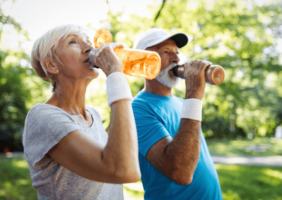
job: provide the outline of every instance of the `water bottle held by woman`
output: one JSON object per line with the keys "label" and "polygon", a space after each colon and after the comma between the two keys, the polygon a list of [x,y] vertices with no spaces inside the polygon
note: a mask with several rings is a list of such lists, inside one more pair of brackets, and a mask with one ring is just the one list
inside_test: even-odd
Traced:
{"label": "water bottle held by woman", "polygon": [[[161,61],[159,55],[155,52],[148,51],[142,50],[138,50],[126,49],[118,47],[119,48],[113,48],[115,53],[123,63],[123,71],[125,74],[141,78],[149,79],[151,80],[155,78],[158,74],[160,71],[161,65]],[[92,49],[90,53],[90,62],[94,65],[95,65],[94,60],[95,53],[97,48],[102,45],[111,42],[112,36],[110,32],[107,29],[103,28],[104,29],[99,29],[95,35],[94,39],[95,49]]]}

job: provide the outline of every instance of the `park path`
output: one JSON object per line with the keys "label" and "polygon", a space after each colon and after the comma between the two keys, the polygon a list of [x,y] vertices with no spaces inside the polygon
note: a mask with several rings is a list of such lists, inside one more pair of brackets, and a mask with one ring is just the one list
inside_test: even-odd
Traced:
{"label": "park path", "polygon": [[253,157],[241,156],[223,156],[213,155],[211,156],[214,162],[215,163],[226,164],[245,165],[250,165],[269,166],[282,166],[282,156],[257,156]]}
{"label": "park path", "polygon": [[[260,157],[256,157],[236,156],[224,156],[212,155],[212,160],[213,158],[214,163],[224,164],[245,165],[267,166],[269,166],[282,167],[282,156],[270,156],[264,157],[266,156]],[[124,184],[123,186],[128,189],[139,192],[144,192],[143,186],[141,182],[136,182],[138,183],[132,183]],[[24,156],[23,152],[17,152],[15,153],[11,153],[6,155],[0,154],[0,158],[3,157],[13,157]],[[129,200],[132,198],[126,193],[128,192],[124,191],[124,198],[125,200]]]}
{"label": "park path", "polygon": [[[260,157],[256,156],[256,157],[236,156],[224,156],[212,155],[212,160],[213,158],[214,163],[223,164],[245,165],[267,166],[280,167],[282,167],[282,156],[267,156]],[[138,183],[134,183],[124,184],[124,187],[131,190],[140,192],[144,192],[143,186],[141,182],[136,182]],[[124,194],[124,200],[128,200],[132,199],[127,195],[126,191]]]}
{"label": "park path", "polygon": [[[246,165],[250,165],[265,166],[281,166],[282,168],[282,156],[257,156],[253,157],[241,156],[228,156],[212,155],[212,161],[213,159],[214,163],[225,164]],[[11,153],[7,155],[0,154],[0,157],[11,157],[24,156],[23,152],[14,152],[16,153]]]}

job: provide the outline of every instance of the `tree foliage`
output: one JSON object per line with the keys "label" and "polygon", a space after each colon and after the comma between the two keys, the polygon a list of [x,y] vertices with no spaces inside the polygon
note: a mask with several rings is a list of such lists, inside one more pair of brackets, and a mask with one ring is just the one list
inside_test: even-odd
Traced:
{"label": "tree foliage", "polygon": [[[189,36],[189,43],[180,50],[189,59],[204,59],[224,67],[226,74],[224,82],[218,86],[206,85],[206,91],[203,110],[203,131],[206,137],[228,138],[262,136],[272,136],[277,125],[282,125],[282,108],[281,104],[282,96],[282,67],[278,56],[282,61],[282,55],[277,50],[277,39],[282,37],[282,17],[281,6],[258,6],[246,0],[218,0],[214,1],[193,0],[162,1],[166,4],[157,4],[153,2],[149,8],[151,12],[151,16],[130,15],[130,17],[125,17],[123,12],[113,12],[109,11],[107,19],[100,23],[111,31],[114,42],[123,42],[130,48],[133,44],[134,39],[137,34],[154,26],[164,29],[171,33],[184,32]],[[28,35],[13,18],[4,15],[0,9],[0,133],[0,152],[7,146],[12,150],[21,150],[21,134],[27,112],[35,103],[42,103],[48,99],[51,93],[48,84],[39,78],[30,67],[30,56],[21,47],[11,49],[4,48],[3,33],[4,27],[9,26],[28,41]],[[105,83],[105,78],[93,80],[87,92],[86,103],[100,110],[105,129],[109,126],[110,110],[107,105]],[[133,96],[137,94],[143,87],[143,79],[128,77]],[[183,80],[173,91],[176,96],[184,97],[185,85]]]}
{"label": "tree foliage", "polygon": [[[246,0],[220,0],[211,2],[194,0],[176,0],[166,2],[156,22],[154,24],[154,16],[160,6],[153,5],[149,8],[153,14],[149,17],[131,15],[130,20],[122,21],[121,13],[109,13],[107,20],[109,22],[107,28],[113,32],[115,41],[126,43],[131,48],[135,35],[154,26],[165,29],[171,33],[184,32],[189,36],[189,44],[180,50],[191,59],[200,59],[207,60],[224,67],[226,74],[224,82],[217,86],[207,85],[203,111],[203,130],[205,135],[209,137],[232,138],[236,137],[273,136],[276,126],[282,125],[282,108],[281,104],[282,92],[282,67],[279,63],[279,55],[276,49],[276,39],[282,36],[282,13],[281,6],[259,6]],[[180,86],[174,89],[174,93],[181,97],[185,97],[183,82]]]}
{"label": "tree foliage", "polygon": [[[42,102],[45,96],[43,92],[47,85],[41,81],[29,67],[30,59],[28,54],[22,48],[9,49],[1,45],[0,52],[0,152],[7,148],[13,151],[17,151],[22,150],[21,135],[23,128],[26,115],[28,111],[35,102]],[[1,26],[0,37],[3,39],[2,35],[4,26],[9,26],[19,34],[24,36],[27,41],[28,39],[26,31],[22,30],[20,25],[10,16],[5,16],[0,9],[0,28]],[[3,44],[2,39],[0,43]]]}

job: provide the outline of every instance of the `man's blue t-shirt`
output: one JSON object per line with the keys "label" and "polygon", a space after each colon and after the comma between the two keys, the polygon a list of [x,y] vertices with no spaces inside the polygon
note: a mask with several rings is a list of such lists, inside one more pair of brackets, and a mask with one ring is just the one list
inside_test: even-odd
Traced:
{"label": "man's blue t-shirt", "polygon": [[164,175],[156,168],[147,161],[146,156],[148,151],[156,142],[165,137],[169,136],[174,137],[179,127],[183,100],[175,96],[169,97],[156,95],[146,92],[141,92],[135,96],[133,103],[133,110],[137,127],[139,150],[139,159],[141,172],[142,176],[141,177],[145,193],[145,200],[154,200],[158,199],[165,200],[184,200],[189,199],[202,200],[221,200],[222,198],[220,186],[217,173],[212,160],[203,135],[201,133],[201,144],[199,160],[194,174],[192,183],[188,185],[181,185],[174,182]]}

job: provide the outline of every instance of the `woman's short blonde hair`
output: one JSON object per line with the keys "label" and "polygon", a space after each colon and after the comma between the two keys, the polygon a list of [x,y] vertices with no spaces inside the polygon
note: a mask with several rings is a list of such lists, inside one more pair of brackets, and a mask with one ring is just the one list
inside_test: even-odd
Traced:
{"label": "woman's short blonde hair", "polygon": [[41,64],[44,58],[49,57],[53,59],[55,59],[60,62],[56,55],[55,51],[57,46],[60,39],[63,39],[67,37],[71,34],[76,34],[81,35],[79,34],[88,35],[90,31],[83,27],[77,25],[71,24],[68,25],[64,25],[58,26],[50,30],[35,41],[32,51],[31,56],[31,64],[33,68],[37,75],[41,77],[44,80],[49,82],[53,82],[51,74],[47,73],[46,71]]}

